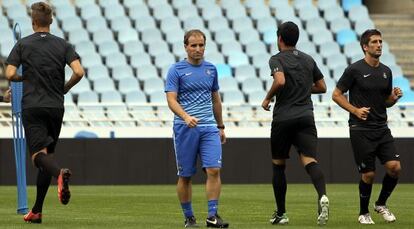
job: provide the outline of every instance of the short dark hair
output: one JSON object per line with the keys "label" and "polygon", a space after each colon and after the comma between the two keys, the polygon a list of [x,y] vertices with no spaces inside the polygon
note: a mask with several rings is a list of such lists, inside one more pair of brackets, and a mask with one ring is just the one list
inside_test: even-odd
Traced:
{"label": "short dark hair", "polygon": [[31,13],[32,21],[38,25],[42,27],[46,27],[50,25],[52,22],[52,8],[46,3],[42,2],[38,2],[31,5]]}
{"label": "short dark hair", "polygon": [[363,52],[365,53],[364,48],[363,50],[363,45],[368,45],[371,36],[376,35],[382,36],[380,31],[376,29],[369,29],[365,31],[364,31],[361,36],[360,41],[360,45]]}
{"label": "short dark hair", "polygon": [[287,46],[295,46],[299,38],[299,29],[297,25],[293,22],[289,21],[281,24],[278,28],[277,33],[277,37],[280,37]]}
{"label": "short dark hair", "polygon": [[205,35],[201,30],[197,29],[193,29],[188,31],[187,31],[184,36],[184,44],[187,45],[188,45],[188,39],[193,35],[199,35],[203,36],[204,40],[204,45],[206,42],[206,37]]}

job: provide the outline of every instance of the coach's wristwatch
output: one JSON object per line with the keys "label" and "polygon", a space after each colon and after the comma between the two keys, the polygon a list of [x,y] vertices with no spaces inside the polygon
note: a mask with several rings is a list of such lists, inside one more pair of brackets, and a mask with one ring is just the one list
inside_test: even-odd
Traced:
{"label": "coach's wristwatch", "polygon": [[225,129],[225,125],[217,125],[217,128],[220,129]]}

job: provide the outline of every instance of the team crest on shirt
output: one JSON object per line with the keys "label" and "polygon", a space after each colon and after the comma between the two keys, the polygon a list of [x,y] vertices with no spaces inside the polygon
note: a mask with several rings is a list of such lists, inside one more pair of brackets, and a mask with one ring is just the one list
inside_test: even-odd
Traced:
{"label": "team crest on shirt", "polygon": [[207,76],[212,76],[213,73],[212,72],[210,69],[207,69],[206,68],[205,73]]}
{"label": "team crest on shirt", "polygon": [[382,78],[387,79],[387,75],[384,71],[383,76],[384,77]]}

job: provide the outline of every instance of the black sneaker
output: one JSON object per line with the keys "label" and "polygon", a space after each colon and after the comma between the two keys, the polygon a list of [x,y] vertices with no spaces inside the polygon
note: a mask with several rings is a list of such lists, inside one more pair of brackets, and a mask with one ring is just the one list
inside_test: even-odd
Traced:
{"label": "black sneaker", "polygon": [[186,218],[185,223],[185,228],[192,228],[199,227],[196,222],[196,218],[193,216]]}
{"label": "black sneaker", "polygon": [[229,223],[223,221],[219,215],[217,213],[216,215],[209,217],[206,220],[206,225],[207,227],[220,228],[227,228],[229,227]]}
{"label": "black sneaker", "polygon": [[286,213],[285,214],[284,212],[282,216],[278,216],[277,213],[277,212],[276,210],[273,214],[271,219],[269,220],[271,224],[282,224],[280,225],[288,224],[289,222],[289,221],[288,217]]}

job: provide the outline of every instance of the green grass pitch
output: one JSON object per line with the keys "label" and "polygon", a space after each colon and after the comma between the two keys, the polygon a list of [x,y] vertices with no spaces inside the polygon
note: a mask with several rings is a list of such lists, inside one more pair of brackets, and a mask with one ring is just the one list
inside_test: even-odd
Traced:
{"label": "green grass pitch", "polygon": [[[146,186],[71,186],[72,198],[70,203],[66,206],[61,205],[57,198],[56,186],[50,187],[43,211],[43,225],[32,225],[24,223],[21,215],[16,215],[16,187],[6,186],[0,186],[0,228],[109,228],[113,229],[122,228],[183,228],[183,218],[176,194],[174,185],[150,185]],[[329,184],[327,188],[330,201],[330,217],[327,228],[414,228],[414,213],[411,207],[414,206],[414,184],[399,184],[388,202],[389,207],[397,217],[397,221],[391,225],[384,222],[381,216],[372,211],[372,204],[378,196],[380,184],[374,185],[370,209],[376,225],[360,226],[357,222],[357,218],[359,206],[357,184]],[[230,185],[224,184],[219,206],[219,214],[230,223],[230,228],[269,228],[282,227],[279,225],[271,225],[268,221],[274,209],[274,200],[271,185]],[[311,184],[288,184],[287,211],[290,221],[289,225],[282,226],[288,228],[319,228],[316,224],[316,194]],[[193,206],[198,223],[204,228],[207,208],[203,185],[193,185]],[[31,186],[28,190],[29,196],[29,207],[34,203],[35,187]]]}

